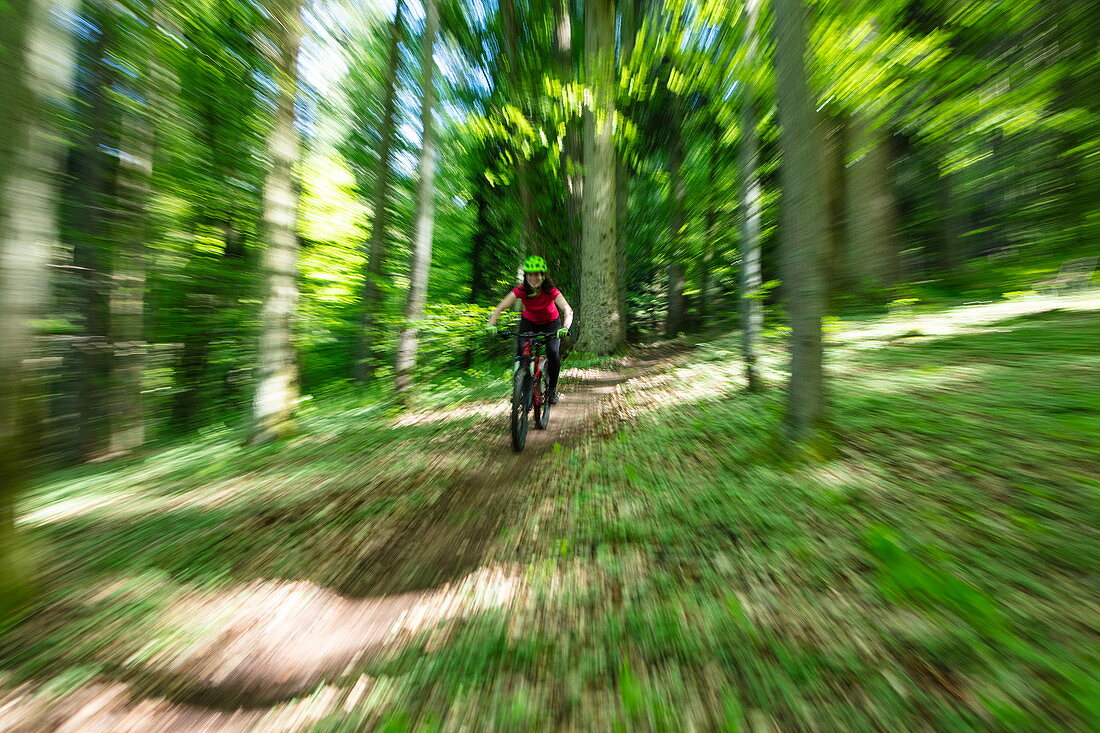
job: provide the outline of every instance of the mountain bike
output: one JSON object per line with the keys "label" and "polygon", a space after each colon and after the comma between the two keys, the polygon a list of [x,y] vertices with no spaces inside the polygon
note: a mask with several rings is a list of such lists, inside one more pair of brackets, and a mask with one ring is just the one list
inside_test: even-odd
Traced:
{"label": "mountain bike", "polygon": [[548,399],[544,371],[547,358],[541,351],[551,339],[556,338],[555,333],[525,332],[502,332],[498,334],[503,338],[517,338],[521,341],[520,352],[515,358],[511,407],[511,437],[512,447],[515,452],[521,452],[525,445],[528,422],[528,413],[533,410],[536,429],[545,429],[548,424],[551,404]]}

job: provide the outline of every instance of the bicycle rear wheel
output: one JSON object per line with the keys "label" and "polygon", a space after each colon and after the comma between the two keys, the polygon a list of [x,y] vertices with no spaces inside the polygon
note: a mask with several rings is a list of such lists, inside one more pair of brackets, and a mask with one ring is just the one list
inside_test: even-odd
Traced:
{"label": "bicycle rear wheel", "polygon": [[521,368],[514,375],[511,411],[511,433],[512,447],[515,452],[522,451],[525,445],[527,431],[528,411],[531,402],[530,398],[531,392],[531,374],[526,368]]}
{"label": "bicycle rear wheel", "polygon": [[534,408],[535,425],[537,429],[544,430],[548,424],[551,405],[548,399],[548,395],[545,385],[545,376],[541,374],[534,384],[534,392],[536,396]]}

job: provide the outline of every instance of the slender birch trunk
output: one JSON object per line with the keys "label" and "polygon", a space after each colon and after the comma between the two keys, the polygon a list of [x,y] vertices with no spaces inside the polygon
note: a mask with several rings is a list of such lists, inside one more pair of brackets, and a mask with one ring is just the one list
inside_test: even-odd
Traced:
{"label": "slender birch trunk", "polygon": [[434,47],[439,24],[438,0],[425,0],[426,20],[422,49],[423,70],[421,111],[422,143],[419,161],[420,178],[417,195],[415,228],[413,237],[414,247],[410,270],[411,283],[405,306],[405,325],[400,337],[395,368],[395,387],[399,395],[405,395],[411,385],[417,361],[419,322],[424,312],[431,260],[435,210],[434,206],[436,162],[435,126],[433,119],[436,96],[434,84]]}
{"label": "slender birch trunk", "polygon": [[357,337],[353,362],[353,376],[360,383],[368,381],[373,373],[372,351],[376,335],[378,314],[382,303],[381,281],[388,252],[386,234],[389,219],[388,202],[392,166],[391,159],[396,130],[395,118],[396,112],[397,75],[400,64],[400,42],[403,32],[404,1],[398,0],[393,23],[390,30],[386,84],[382,113],[379,148],[379,162],[372,199],[371,233],[367,247],[359,333]]}
{"label": "slender birch trunk", "polygon": [[299,397],[298,373],[292,338],[292,327],[298,299],[297,276],[298,246],[296,227],[297,219],[297,193],[293,170],[299,154],[299,143],[294,126],[294,106],[298,90],[297,77],[298,51],[302,31],[300,0],[286,0],[278,9],[275,20],[281,31],[277,51],[278,96],[275,123],[270,140],[271,169],[266,182],[264,201],[264,227],[267,243],[263,258],[265,289],[262,308],[259,377],[254,399],[250,443],[263,443],[286,437],[293,429],[293,413]]}
{"label": "slender birch trunk", "polygon": [[[742,105],[741,134],[739,144],[741,218],[741,264],[739,272],[740,286],[739,302],[742,331],[742,352],[748,391],[759,391],[763,386],[759,371],[758,360],[759,341],[763,323],[763,309],[759,294],[762,282],[760,257],[761,203],[761,183],[757,172],[759,167],[757,127],[759,119],[755,88],[746,88]],[[745,41],[748,50],[745,62],[747,68],[752,68],[757,61],[758,37],[758,24],[760,0],[749,0],[746,5],[748,16]]]}

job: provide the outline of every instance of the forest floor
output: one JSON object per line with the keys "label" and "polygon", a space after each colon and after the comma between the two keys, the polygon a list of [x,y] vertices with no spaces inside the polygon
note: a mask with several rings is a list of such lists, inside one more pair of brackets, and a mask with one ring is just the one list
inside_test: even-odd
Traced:
{"label": "forest floor", "polygon": [[1100,721],[1097,560],[1100,555],[1100,294],[1033,298],[828,325],[830,412],[835,454],[814,463],[787,461],[778,450],[783,356],[778,334],[764,356],[767,393],[744,394],[736,333],[636,349],[626,357],[567,370],[549,431],[530,431],[525,452],[510,452],[504,382],[496,399],[395,414],[376,406],[308,408],[300,437],[286,444],[247,449],[220,433],[147,456],[62,472],[25,500],[19,518],[49,568],[40,605],[0,642],[0,731],[602,730],[1093,730]]}

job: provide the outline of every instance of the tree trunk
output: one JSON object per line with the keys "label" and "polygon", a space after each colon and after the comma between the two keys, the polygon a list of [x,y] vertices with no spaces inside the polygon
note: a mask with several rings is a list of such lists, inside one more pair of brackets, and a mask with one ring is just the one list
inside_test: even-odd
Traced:
{"label": "tree trunk", "polygon": [[[845,233],[845,211],[846,193],[845,188],[846,122],[844,118],[822,115],[822,136],[823,171],[827,199],[826,206],[826,239],[823,257],[823,269],[825,280],[829,285],[844,281]],[[837,293],[831,290],[826,293],[826,302]]]}
{"label": "tree trunk", "polygon": [[398,395],[405,395],[410,387],[417,360],[418,336],[425,305],[432,251],[433,238],[436,159],[435,127],[433,119],[436,95],[434,84],[434,48],[439,22],[437,0],[425,0],[426,21],[422,49],[423,76],[421,113],[422,141],[419,164],[420,179],[417,194],[415,228],[413,239],[414,246],[410,270],[410,283],[405,310],[405,326],[400,336],[395,368],[395,385]]}
{"label": "tree trunk", "polygon": [[[526,116],[530,108],[522,63],[522,57],[516,45],[521,32],[517,26],[514,0],[500,0],[499,5],[503,37],[504,59],[504,68],[511,99],[519,111]],[[532,196],[530,166],[524,151],[520,146],[513,146],[512,154],[515,162],[516,190],[521,215],[519,256],[525,256],[542,250]]]}
{"label": "tree trunk", "polygon": [[[565,194],[567,222],[567,250],[564,257],[570,264],[570,280],[578,286],[572,304],[579,312],[582,296],[579,287],[581,281],[580,270],[582,244],[580,223],[583,205],[583,177],[581,173],[583,140],[579,131],[582,126],[568,115],[565,124],[565,137],[560,156],[560,163],[566,189]],[[572,84],[576,81],[573,69],[573,29],[570,0],[559,0],[554,5],[556,16],[556,54],[559,78],[563,86]]]}
{"label": "tree trunk", "polygon": [[[475,230],[471,239],[471,263],[470,304],[481,303],[491,296],[491,281],[488,275],[490,249],[494,246],[496,232],[491,220],[491,203],[489,199],[491,185],[480,168],[473,171],[471,184],[476,212]],[[490,153],[486,150],[483,156],[484,161],[489,161]]]}
{"label": "tree trunk", "polygon": [[[720,194],[719,186],[715,183],[710,189],[707,198],[705,215],[703,251],[699,268],[699,285],[700,289],[699,308],[700,323],[706,324],[712,319],[714,280],[714,265],[720,237],[718,230],[718,210]],[[713,119],[710,124],[709,164],[711,180],[716,182],[721,180],[721,173],[718,169],[718,165],[721,140],[721,130],[717,121]]]}
{"label": "tree trunk", "polygon": [[748,99],[744,106],[742,135],[740,142],[742,224],[741,229],[741,257],[739,299],[742,334],[742,350],[748,391],[759,391],[763,385],[759,372],[758,361],[759,340],[763,324],[763,309],[760,297],[760,289],[762,282],[760,240],[761,218],[761,184],[757,175],[758,165],[758,147],[756,135],[757,117],[754,100]]}
{"label": "tree trunk", "polygon": [[111,360],[108,340],[109,334],[110,267],[109,236],[116,157],[105,152],[116,147],[114,136],[115,118],[110,96],[117,75],[106,57],[112,50],[116,19],[99,3],[89,3],[87,7],[88,20],[95,29],[94,40],[86,46],[91,72],[86,84],[80,85],[78,95],[88,111],[85,130],[71,152],[74,168],[70,190],[74,212],[73,266],[80,277],[80,309],[82,325],[76,378],[78,423],[78,459],[89,460],[101,456],[109,438],[109,394]]}
{"label": "tree trunk", "polygon": [[615,207],[617,240],[615,246],[615,275],[617,307],[624,320],[624,333],[626,329],[626,322],[628,311],[626,298],[627,290],[626,283],[627,261],[627,240],[629,209],[629,191],[630,169],[625,160],[620,157],[616,162],[616,194]]}
{"label": "tree trunk", "polygon": [[[627,307],[626,297],[629,202],[629,187],[631,171],[625,155],[621,151],[616,157],[616,229],[617,233],[616,248],[616,277],[618,301],[618,308],[624,320],[624,332],[626,328],[629,311]],[[620,24],[621,44],[618,69],[626,69],[630,67],[636,41],[636,22],[637,0],[621,0]]]}
{"label": "tree trunk", "polygon": [[[759,296],[762,282],[760,241],[762,192],[759,175],[759,148],[756,128],[759,122],[755,88],[744,89],[741,136],[739,143],[741,221],[741,264],[739,272],[739,306],[742,330],[742,351],[748,391],[759,391],[763,386],[758,367],[759,340],[763,324],[763,306]],[[758,43],[759,0],[749,0],[746,7],[748,22],[745,35],[745,44],[747,49],[746,66],[751,69],[756,63]]]}
{"label": "tree trunk", "polygon": [[940,170],[937,189],[940,212],[939,218],[941,239],[940,248],[940,265],[949,275],[965,261],[967,254],[964,238],[965,230],[963,219],[964,207],[960,199],[965,195],[958,184],[959,173]]}
{"label": "tree trunk", "polygon": [[887,136],[880,130],[874,129],[868,121],[857,115],[848,120],[847,156],[855,156],[846,167],[845,185],[846,228],[846,245],[845,269],[850,283],[857,288],[881,289],[895,283],[900,276],[899,253],[896,236],[897,219],[895,198],[891,176],[892,157]]}
{"label": "tree trunk", "polygon": [[685,271],[681,260],[685,256],[684,237],[684,218],[685,184],[683,176],[683,159],[684,155],[682,133],[680,126],[681,119],[677,118],[676,129],[672,131],[669,158],[669,176],[672,199],[669,226],[670,247],[669,255],[667,293],[667,314],[665,326],[665,336],[674,336],[683,330],[685,310],[683,293],[685,285]]}
{"label": "tree trunk", "polygon": [[[490,296],[491,288],[488,273],[489,253],[494,241],[494,228],[490,220],[490,203],[488,199],[490,185],[481,167],[476,167],[472,172],[471,185],[476,213],[475,229],[471,239],[470,259],[471,263],[471,273],[469,302],[474,305],[482,303]],[[464,370],[470,368],[474,362],[475,351],[472,346],[464,350],[463,363]],[[483,144],[483,161],[489,161],[490,155],[487,144]]]}
{"label": "tree trunk", "polygon": [[987,151],[972,167],[976,176],[983,182],[979,184],[976,228],[979,232],[971,255],[984,255],[1001,250],[1007,245],[1005,208],[1006,192],[1006,171],[1008,164],[1005,154],[1004,133],[999,128],[985,132],[983,148]]}
{"label": "tree trunk", "polygon": [[806,65],[806,10],[802,0],[775,0],[775,56],[782,159],[782,258],[783,288],[791,323],[791,372],[787,398],[786,421],[790,439],[802,443],[814,437],[821,425],[824,408],[821,323],[824,304],[824,279],[822,275],[822,251],[825,233],[825,198],[821,164],[816,144],[818,117],[808,85]]}
{"label": "tree trunk", "polygon": [[275,14],[278,94],[275,121],[269,143],[271,163],[264,194],[264,229],[267,239],[263,260],[265,287],[261,317],[261,336],[259,354],[259,376],[253,403],[250,443],[264,443],[286,437],[293,429],[293,413],[299,397],[298,373],[292,339],[292,327],[298,299],[297,276],[298,244],[296,228],[297,218],[297,193],[293,170],[299,154],[299,143],[294,125],[294,109],[298,88],[297,79],[298,49],[302,32],[300,0],[284,0],[277,8]]}
{"label": "tree trunk", "polygon": [[615,155],[613,135],[615,111],[614,104],[615,80],[614,63],[615,17],[613,0],[591,0],[586,5],[586,39],[587,85],[591,89],[592,107],[585,121],[585,176],[581,283],[582,309],[579,349],[598,354],[610,354],[619,349],[624,341],[624,326],[618,306],[618,296],[616,280]]}
{"label": "tree trunk", "polygon": [[717,229],[717,210],[715,202],[709,201],[704,216],[704,236],[703,249],[698,268],[699,297],[698,306],[698,322],[703,325],[709,324],[713,319],[713,290],[714,282],[713,273],[716,244],[719,237]]}
{"label": "tree trunk", "polygon": [[[210,339],[207,334],[192,326],[184,333],[183,342],[177,354],[174,372],[177,388],[172,400],[171,421],[173,429],[180,432],[185,432],[198,428],[201,410],[202,388],[205,383],[210,352]],[[209,318],[207,305],[197,310],[203,320]],[[202,302],[206,303],[209,297],[204,297]]]}
{"label": "tree trunk", "polygon": [[361,383],[368,381],[373,373],[372,350],[382,298],[381,284],[387,252],[386,232],[388,221],[388,202],[390,182],[392,149],[395,136],[395,115],[398,71],[400,64],[400,42],[403,31],[404,1],[398,0],[391,29],[385,93],[383,104],[379,148],[379,162],[372,199],[371,232],[367,248],[359,331],[353,361],[353,377]]}
{"label": "tree trunk", "polygon": [[[111,295],[112,389],[110,416],[110,451],[112,455],[129,453],[144,444],[143,379],[146,344],[143,335],[146,240],[149,231],[147,208],[151,181],[154,146],[152,119],[154,103],[151,98],[145,111],[132,112],[123,120],[120,148],[128,153],[119,158],[119,215],[116,227],[116,256],[113,271],[114,284]],[[147,73],[144,79],[147,97],[157,92],[150,90],[155,80]]]}
{"label": "tree trunk", "polygon": [[7,619],[8,612],[30,592],[32,571],[30,561],[21,554],[15,523],[15,500],[26,487],[41,425],[40,376],[33,373],[38,350],[32,323],[46,313],[50,261],[58,242],[57,206],[59,193],[57,177],[62,151],[59,138],[52,129],[52,109],[69,91],[73,64],[73,43],[68,29],[55,22],[55,17],[68,18],[75,4],[71,1],[16,0],[0,27],[0,143],[0,369],[0,622]]}

